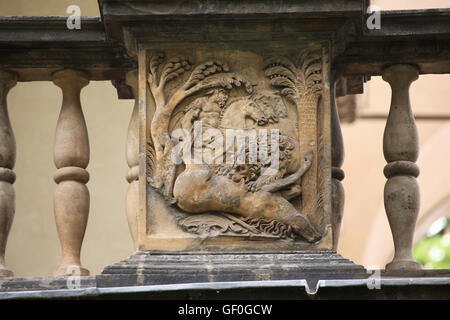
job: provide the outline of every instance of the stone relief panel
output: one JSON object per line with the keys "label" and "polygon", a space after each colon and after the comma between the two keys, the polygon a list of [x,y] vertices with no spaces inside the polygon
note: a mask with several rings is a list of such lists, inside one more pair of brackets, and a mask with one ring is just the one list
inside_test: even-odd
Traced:
{"label": "stone relief panel", "polygon": [[147,162],[147,176],[149,193],[147,211],[147,233],[159,238],[195,239],[199,241],[190,243],[190,248],[196,249],[195,243],[204,245],[208,240],[227,239],[237,246],[266,247],[264,243],[270,243],[274,247],[280,242],[293,244],[300,243],[312,245],[321,241],[327,231],[323,222],[327,220],[323,209],[324,179],[318,172],[324,148],[320,106],[324,85],[324,54],[320,48],[300,50],[298,54],[258,54],[251,52],[225,52],[214,50],[199,54],[187,50],[147,51],[147,84],[152,112],[148,113]]}

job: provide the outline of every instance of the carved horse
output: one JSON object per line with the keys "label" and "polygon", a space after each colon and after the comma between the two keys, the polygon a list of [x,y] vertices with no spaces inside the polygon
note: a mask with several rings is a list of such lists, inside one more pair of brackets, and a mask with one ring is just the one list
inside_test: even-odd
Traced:
{"label": "carved horse", "polygon": [[221,116],[221,127],[231,129],[245,129],[249,128],[246,120],[249,119],[253,120],[253,122],[259,126],[263,126],[269,122],[262,108],[256,103],[248,96],[246,97],[242,97],[232,101],[226,106],[222,115]]}
{"label": "carved horse", "polygon": [[[194,164],[189,161],[185,161],[185,170],[176,178],[173,191],[178,207],[187,212],[194,213],[200,213],[213,211],[231,213],[253,218],[262,218],[279,221],[292,227],[294,231],[308,241],[313,242],[320,239],[321,235],[311,223],[308,217],[298,211],[283,195],[286,190],[294,186],[299,186],[301,178],[311,165],[312,159],[312,151],[306,153],[298,170],[287,176],[276,180],[257,189],[250,191],[245,184],[234,181],[223,175],[216,174],[213,168],[206,164]],[[234,99],[226,107],[221,117],[221,128],[232,129],[247,129],[267,124],[273,115],[268,115],[259,104],[254,101],[251,96]],[[247,126],[245,121],[249,118],[254,121],[253,126]]]}
{"label": "carved horse", "polygon": [[224,176],[215,174],[210,166],[203,164],[186,164],[186,169],[177,178],[174,184],[174,195],[177,200],[177,205],[186,212],[195,213],[211,212],[211,211],[232,213],[251,218],[265,218],[271,220],[276,220],[292,227],[295,232],[310,242],[314,242],[320,239],[321,235],[311,223],[308,217],[298,211],[281,193],[287,187],[299,184],[302,176],[310,167],[312,160],[312,151],[305,154],[305,156],[299,169],[294,173],[265,186],[254,192],[249,192],[245,185],[233,181]]}

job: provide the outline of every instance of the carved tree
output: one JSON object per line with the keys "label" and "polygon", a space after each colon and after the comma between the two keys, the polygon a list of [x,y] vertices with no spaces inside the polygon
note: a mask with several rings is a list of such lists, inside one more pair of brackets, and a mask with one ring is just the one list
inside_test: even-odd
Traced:
{"label": "carved tree", "polygon": [[[270,80],[271,85],[280,89],[280,93],[290,101],[296,105],[299,118],[299,123],[303,116],[307,120],[316,120],[316,111],[318,102],[322,92],[322,63],[320,53],[306,51],[298,57],[297,66],[288,59],[283,57],[275,57],[267,60],[264,67],[265,74]],[[299,133],[299,139],[301,152],[305,152],[309,148],[305,148],[309,141],[305,141],[305,137],[317,135],[317,127],[316,123],[311,123],[301,130],[302,134]]]}
{"label": "carved tree", "polygon": [[270,80],[270,84],[279,88],[282,95],[299,107],[308,104],[317,104],[318,100],[322,93],[322,63],[320,53],[306,51],[298,57],[298,68],[289,59],[282,57],[275,57],[267,60],[264,67],[265,74]]}
{"label": "carved tree", "polygon": [[[279,88],[281,95],[291,102],[296,105],[298,117],[299,126],[303,126],[298,130],[299,138],[300,152],[303,154],[309,150],[312,144],[319,144],[319,150],[321,147],[321,139],[317,139],[317,109],[319,100],[322,94],[323,87],[322,82],[323,77],[322,72],[322,60],[320,51],[314,51],[304,50],[293,62],[289,59],[284,57],[274,57],[267,59],[264,65],[265,74],[269,79],[272,86]],[[303,179],[303,184],[309,187],[303,189],[302,198],[302,202],[309,207],[304,211],[312,213],[320,208],[322,204],[320,193],[318,198],[316,192],[318,183],[313,175],[317,170],[318,161],[313,161],[311,168],[305,175]],[[317,151],[313,156],[317,159]]]}
{"label": "carved tree", "polygon": [[155,113],[151,123],[151,136],[155,153],[155,160],[156,167],[152,179],[152,183],[153,187],[160,191],[167,199],[173,201],[172,196],[175,173],[175,165],[171,159],[171,155],[174,143],[171,139],[169,132],[169,125],[172,114],[176,107],[186,98],[207,89],[220,88],[230,89],[243,86],[249,94],[253,91],[252,84],[245,78],[235,73],[229,72],[229,67],[223,62],[216,60],[212,60],[204,62],[195,67],[191,73],[187,81],[174,92],[171,97],[166,97],[164,90],[167,83],[192,69],[193,63],[189,57],[174,57],[162,65],[166,59],[164,53],[155,53],[150,56],[149,62],[148,79],[149,87],[154,99],[156,107]]}

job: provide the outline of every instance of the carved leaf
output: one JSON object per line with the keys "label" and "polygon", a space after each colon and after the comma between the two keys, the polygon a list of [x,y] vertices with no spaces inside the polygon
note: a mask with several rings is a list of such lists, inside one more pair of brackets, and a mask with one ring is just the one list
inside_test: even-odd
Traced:
{"label": "carved leaf", "polygon": [[295,239],[296,236],[291,226],[286,225],[278,221],[274,220],[270,220],[258,218],[241,218],[244,222],[254,227],[261,232],[265,234],[270,234],[270,235],[284,239],[286,238]]}
{"label": "carved leaf", "polygon": [[288,79],[293,83],[295,83],[296,75],[287,68],[283,66],[279,65],[275,65],[271,67],[270,67],[265,70],[265,75],[270,78],[272,78],[276,76],[283,77]]}
{"label": "carved leaf", "polygon": [[322,65],[320,60],[319,60],[315,63],[313,63],[308,66],[305,71],[305,74],[309,75],[314,74],[321,74],[322,69]]}
{"label": "carved leaf", "polygon": [[156,159],[155,148],[152,140],[150,136],[148,141],[146,151],[148,168],[147,172],[148,176],[153,177],[155,168],[156,168]]}
{"label": "carved leaf", "polygon": [[290,88],[285,88],[281,90],[281,94],[287,98],[289,100],[294,103],[295,103],[295,101],[296,91]]}
{"label": "carved leaf", "polygon": [[274,57],[267,60],[264,65],[265,74],[270,80],[270,85],[281,88],[280,93],[292,102],[296,103],[295,102],[296,98],[298,95],[297,81],[298,83],[297,69],[289,59],[282,57]]}
{"label": "carved leaf", "polygon": [[280,56],[278,57],[272,57],[266,60],[263,66],[264,71],[265,70],[272,67],[277,66],[281,66],[288,69],[293,74],[295,74],[297,69],[291,61],[284,57]]}
{"label": "carved leaf", "polygon": [[314,52],[306,51],[300,55],[298,62],[298,68],[296,68],[290,60],[284,57],[277,57],[268,59],[264,65],[265,74],[270,80],[270,84],[281,89],[281,94],[293,102],[295,102],[298,97],[302,96],[315,95],[321,91],[322,77],[322,65],[320,53]]}
{"label": "carved leaf", "polygon": [[320,55],[319,55],[315,52],[305,51],[300,55],[299,62],[301,69],[306,75],[308,67],[309,66],[315,62],[315,61],[320,60]]}
{"label": "carved leaf", "polygon": [[154,81],[156,81],[158,67],[161,65],[165,58],[165,54],[161,52],[157,52],[152,55],[151,55],[149,63],[149,72]]}
{"label": "carved leaf", "polygon": [[291,90],[295,90],[295,85],[293,82],[286,78],[278,76],[273,76],[270,80],[271,85],[278,87],[287,87],[293,89]]}
{"label": "carved leaf", "polygon": [[184,73],[192,68],[192,63],[189,58],[190,57],[176,57],[171,59],[168,63],[166,63],[163,69],[163,73],[161,77],[162,81],[167,82],[173,79],[178,77]]}
{"label": "carved leaf", "polygon": [[207,214],[199,214],[190,216],[180,221],[181,228],[187,232],[196,234],[200,235],[204,237],[213,237],[230,232],[233,234],[245,234],[249,232],[248,230],[237,224],[232,220],[220,215],[205,213]]}
{"label": "carved leaf", "polygon": [[194,69],[184,87],[185,89],[189,89],[199,83],[199,82],[212,75],[223,72],[229,72],[229,66],[221,61],[213,60],[212,61],[208,61],[200,64]]}
{"label": "carved leaf", "polygon": [[192,94],[196,92],[201,90],[222,87],[222,88],[231,89],[234,87],[244,86],[246,91],[249,93],[252,93],[253,87],[251,83],[245,78],[237,74],[233,73],[218,73],[220,74],[215,74],[199,82],[194,86],[189,89],[189,94]]}
{"label": "carved leaf", "polygon": [[301,69],[298,74],[299,78],[298,85],[300,94],[304,96],[307,95],[319,93],[321,89],[322,77],[322,66],[321,59],[319,54],[315,52],[311,53],[307,51],[302,54],[299,60],[299,64],[301,65]]}
{"label": "carved leaf", "polygon": [[180,221],[180,227],[187,232],[197,234],[203,237],[232,236],[236,236],[284,239],[295,239],[296,236],[291,227],[275,220],[269,220],[257,218],[247,218],[235,216],[227,213],[206,213],[202,214],[198,214],[186,217]]}

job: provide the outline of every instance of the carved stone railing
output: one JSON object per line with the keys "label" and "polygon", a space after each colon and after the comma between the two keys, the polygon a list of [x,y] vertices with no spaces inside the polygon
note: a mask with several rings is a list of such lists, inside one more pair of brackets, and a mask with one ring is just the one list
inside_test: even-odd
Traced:
{"label": "carved stone railing", "polygon": [[393,65],[384,70],[382,78],[390,84],[392,91],[392,97],[390,109],[384,133],[383,144],[384,157],[388,163],[383,170],[387,180],[384,191],[384,202],[394,241],[395,253],[393,260],[386,267],[387,271],[393,270],[398,271],[420,269],[420,265],[415,261],[412,252],[414,230],[420,207],[420,195],[419,188],[416,178],[419,174],[419,168],[415,163],[418,157],[419,147],[419,141],[417,129],[409,100],[409,88],[411,83],[418,78],[418,68],[410,65]]}
{"label": "carved stone railing", "polygon": [[[54,276],[89,275],[89,271],[81,266],[80,256],[84,235],[88,220],[90,201],[88,188],[89,174],[86,169],[89,162],[89,138],[80,100],[80,92],[90,81],[101,80],[111,80],[117,89],[120,98],[133,98],[132,90],[125,83],[125,74],[130,70],[135,69],[135,62],[126,55],[122,45],[111,45],[106,39],[103,24],[99,18],[81,18],[83,29],[79,31],[68,30],[66,26],[67,17],[0,17],[0,53],[2,57],[0,69],[0,261],[0,277],[9,277],[14,274],[5,267],[5,250],[9,232],[13,221],[15,204],[15,194],[12,185],[15,180],[15,174],[12,170],[15,162],[15,141],[8,115],[7,104],[7,94],[17,81],[53,81],[62,91],[62,105],[56,128],[54,144],[54,162],[57,169],[54,176],[56,187],[54,194],[54,215],[62,252],[62,259],[60,265],[54,272]],[[133,152],[137,137],[132,135],[136,132],[136,114],[134,111],[127,146],[127,160],[133,170],[126,176],[131,183],[130,189],[136,189],[136,184],[132,182],[136,178],[136,165]],[[132,197],[133,191],[127,193],[128,213],[133,203]]]}
{"label": "carved stone railing", "polygon": [[[139,99],[136,98],[129,124],[128,129],[126,147],[126,157],[127,163],[130,168],[126,175],[126,179],[129,184],[128,190],[126,196],[126,204],[127,216],[130,232],[135,246],[135,250],[137,250],[136,244],[137,244],[138,231],[137,218],[139,207],[139,129]],[[138,72],[133,70],[126,74],[126,83],[132,88],[134,96],[138,97]]]}
{"label": "carved stone railing", "polygon": [[[128,191],[125,196],[127,218],[135,250],[157,250],[164,247],[175,251],[229,249],[223,244],[231,241],[225,236],[209,246],[205,237],[186,232],[192,225],[160,217],[186,217],[186,212],[198,213],[188,205],[195,193],[186,193],[185,206],[174,197],[173,181],[178,173],[176,167],[164,162],[173,145],[167,134],[173,111],[178,107],[178,115],[183,115],[202,106],[222,108],[217,101],[244,97],[251,108],[258,104],[278,108],[273,123],[281,119],[297,133],[289,136],[300,145],[294,156],[298,165],[306,164],[296,175],[281,177],[278,184],[270,184],[259,194],[249,186],[244,198],[256,195],[265,200],[269,192],[281,207],[266,214],[271,217],[278,215],[284,224],[271,223],[285,232],[282,236],[263,233],[234,214],[239,211],[233,206],[225,215],[213,218],[214,222],[224,229],[238,226],[246,228],[249,237],[234,241],[232,247],[248,250],[307,250],[315,254],[335,256],[344,206],[343,172],[344,146],[336,101],[337,96],[362,93],[364,82],[374,75],[381,75],[392,87],[392,102],[384,136],[384,153],[387,163],[384,172],[388,180],[385,189],[385,205],[394,240],[395,254],[393,261],[385,267],[387,271],[408,271],[420,268],[412,256],[412,239],[420,201],[417,177],[418,136],[409,100],[409,85],[422,73],[450,73],[450,10],[385,12],[382,30],[368,30],[362,22],[367,18],[365,1],[305,1],[243,1],[225,6],[220,2],[186,1],[179,7],[179,1],[169,0],[160,6],[151,1],[99,0],[102,18],[82,18],[80,31],[67,30],[65,17],[0,17],[0,277],[11,276],[4,263],[5,249],[14,214],[15,144],[6,104],[8,90],[18,81],[52,81],[62,89],[63,99],[55,135],[54,160],[57,169],[55,173],[54,213],[62,250],[62,261],[54,275],[89,274],[81,265],[80,254],[89,213],[88,171],[89,155],[89,140],[79,96],[81,89],[91,81],[104,80],[112,81],[121,99],[135,99],[127,134],[126,151]],[[156,258],[136,256],[128,261],[140,273],[137,278],[145,282],[141,262],[164,263]],[[164,232],[149,234],[161,226],[173,234],[169,244]],[[267,125],[268,119],[257,116],[255,127]],[[297,242],[286,239],[294,233],[305,238]],[[283,111],[287,105],[293,110],[290,118]],[[297,185],[291,189],[282,189],[281,183]],[[193,104],[192,110],[181,103],[183,99]],[[226,262],[209,256],[218,266]],[[221,58],[230,59],[232,70]],[[350,271],[362,271],[347,264]],[[192,61],[187,51],[198,58]],[[159,219],[165,223],[156,224],[153,219]],[[255,236],[265,240],[252,242]],[[163,257],[171,261],[171,254]]]}
{"label": "carved stone railing", "polygon": [[12,185],[16,178],[15,174],[12,170],[15,164],[16,156],[16,145],[14,135],[8,114],[7,97],[9,90],[14,87],[17,81],[17,74],[5,71],[0,71],[0,277],[5,277],[12,276],[13,272],[9,270],[5,267],[5,253],[7,241],[15,213],[15,192]]}
{"label": "carved stone railing", "polygon": [[337,250],[339,236],[343,216],[345,196],[344,189],[341,182],[345,176],[345,172],[341,169],[344,159],[344,145],[337,107],[336,98],[336,80],[333,84],[331,103],[331,145],[332,185],[332,221],[334,228],[334,233],[333,237],[334,249]]}
{"label": "carved stone railing", "polygon": [[81,267],[80,257],[81,247],[88,219],[90,199],[89,192],[85,185],[89,180],[89,174],[86,168],[89,162],[89,143],[87,129],[80,102],[80,90],[89,83],[88,76],[85,72],[73,70],[63,70],[56,72],[53,76],[54,83],[62,89],[63,101],[56,129],[54,148],[54,160],[57,170],[54,177],[57,186],[54,195],[54,207],[55,219],[62,250],[62,261],[60,267],[53,273],[57,276],[72,274],[75,268],[80,269],[80,275],[88,275],[89,271]]}

